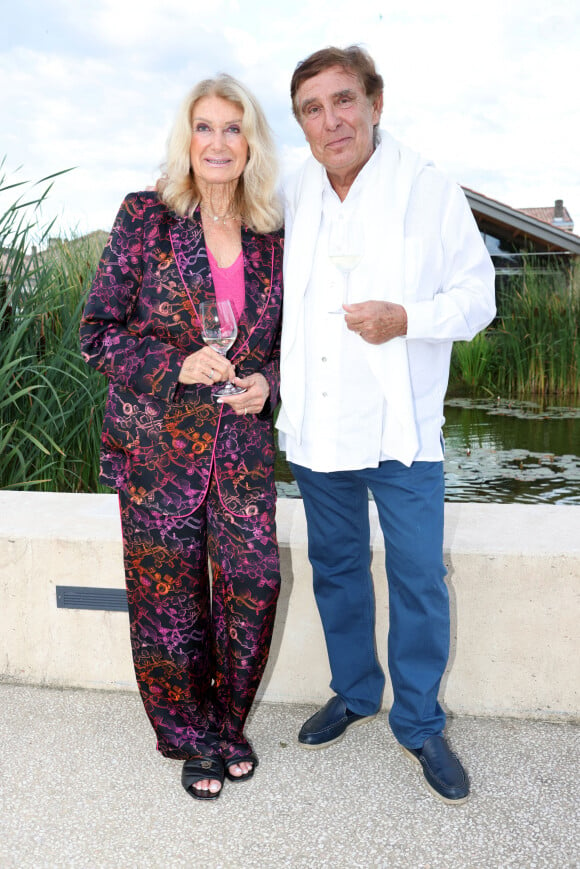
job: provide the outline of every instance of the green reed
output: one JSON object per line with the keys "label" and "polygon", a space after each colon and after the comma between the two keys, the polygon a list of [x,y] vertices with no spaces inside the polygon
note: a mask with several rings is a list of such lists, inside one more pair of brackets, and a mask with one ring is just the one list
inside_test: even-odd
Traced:
{"label": "green reed", "polygon": [[547,264],[539,258],[526,263],[521,274],[515,275],[504,284],[498,300],[498,316],[489,329],[468,343],[460,342],[454,346],[450,387],[456,389],[485,390],[493,394],[512,395],[552,395],[576,397],[580,395],[580,294],[574,290],[570,274],[555,262]]}
{"label": "green reed", "polygon": [[[26,200],[21,196],[0,215],[0,247],[2,251],[0,270],[0,488],[79,492],[102,490],[97,483],[100,430],[106,387],[104,378],[85,365],[80,356],[78,333],[80,317],[102,247],[102,238],[85,238],[48,243],[52,224],[41,226],[40,208],[50,188],[50,184],[36,196]],[[0,194],[14,187],[0,174]]]}

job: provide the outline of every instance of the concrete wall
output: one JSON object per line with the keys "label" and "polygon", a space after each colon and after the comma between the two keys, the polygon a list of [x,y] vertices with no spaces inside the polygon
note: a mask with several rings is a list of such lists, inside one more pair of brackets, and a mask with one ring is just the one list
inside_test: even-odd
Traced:
{"label": "concrete wall", "polygon": [[[441,699],[450,713],[580,720],[579,588],[580,584],[580,506],[447,504],[445,554],[452,605],[452,650]],[[123,588],[120,527],[115,496],[0,492],[0,680],[23,683],[105,689],[136,689],[130,654],[127,613],[56,608],[56,585]],[[320,703],[328,698],[329,671],[323,638],[311,590],[311,575],[307,558],[305,521],[301,500],[279,500],[278,525],[284,582],[271,656],[260,694],[270,702]],[[383,542],[371,502],[373,561],[377,603],[377,647],[385,666],[388,616]],[[386,691],[385,706],[391,703],[391,693]]]}

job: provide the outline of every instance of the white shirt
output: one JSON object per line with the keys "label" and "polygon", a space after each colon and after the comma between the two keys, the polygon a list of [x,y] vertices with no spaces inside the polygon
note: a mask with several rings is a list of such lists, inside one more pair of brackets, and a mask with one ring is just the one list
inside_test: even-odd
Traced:
{"label": "white shirt", "polygon": [[[322,195],[322,213],[311,270],[303,302],[303,316],[296,327],[304,330],[304,377],[284,348],[292,343],[283,328],[283,348],[281,370],[282,408],[278,419],[279,443],[290,461],[321,472],[376,467],[381,460],[399,458],[386,448],[389,414],[381,384],[369,366],[369,347],[359,336],[347,329],[342,315],[329,314],[341,297],[343,276],[328,258],[328,233],[333,220],[368,220],[361,207],[362,192],[378,180],[377,150],[355,180],[343,204],[325,179]],[[402,298],[408,316],[406,346],[418,449],[413,460],[442,461],[441,434],[452,340],[469,340],[490,322],[495,313],[493,267],[462,190],[431,166],[423,167],[413,184],[404,221],[404,284]],[[365,257],[349,276],[349,302],[369,299],[370,269],[376,267],[376,254]],[[304,390],[304,412],[300,431],[296,431],[284,411],[284,396],[295,390]],[[287,240],[292,231],[293,213],[289,196],[286,223]],[[397,377],[397,371],[383,371],[382,378]],[[295,288],[285,282],[285,299]]]}

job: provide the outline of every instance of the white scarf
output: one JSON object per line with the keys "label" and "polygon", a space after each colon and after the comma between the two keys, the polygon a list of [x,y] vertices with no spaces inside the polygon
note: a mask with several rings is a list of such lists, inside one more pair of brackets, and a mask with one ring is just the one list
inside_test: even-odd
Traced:
{"label": "white scarf", "polygon": [[[284,265],[284,322],[282,338],[282,400],[283,428],[291,431],[299,442],[304,412],[305,354],[304,342],[303,297],[310,277],[322,211],[322,196],[325,180],[325,169],[310,156],[286,189],[289,211],[287,216]],[[381,143],[376,155],[378,160],[378,183],[368,184],[362,192],[361,211],[365,220],[365,256],[369,262],[372,277],[367,296],[368,300],[384,300],[400,304],[404,302],[405,250],[405,215],[414,181],[427,163],[417,154],[399,143],[386,132],[380,131]],[[380,345],[364,344],[368,363],[379,384],[387,406],[385,429],[381,446],[385,453],[409,466],[419,450],[405,337],[399,337]]]}

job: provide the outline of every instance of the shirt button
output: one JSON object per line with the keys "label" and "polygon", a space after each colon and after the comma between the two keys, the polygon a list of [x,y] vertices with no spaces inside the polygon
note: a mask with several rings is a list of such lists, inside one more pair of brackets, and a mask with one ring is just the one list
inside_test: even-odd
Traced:
{"label": "shirt button", "polygon": [[325,362],[327,361],[327,357],[322,357],[321,361]]}

